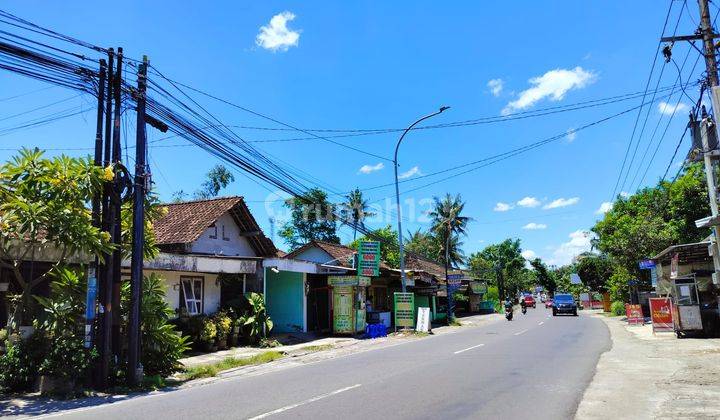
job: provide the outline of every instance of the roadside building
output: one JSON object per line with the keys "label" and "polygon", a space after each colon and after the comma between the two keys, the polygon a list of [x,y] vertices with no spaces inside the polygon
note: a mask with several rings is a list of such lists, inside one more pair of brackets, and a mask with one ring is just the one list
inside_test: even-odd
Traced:
{"label": "roadside building", "polygon": [[[263,292],[262,259],[276,256],[278,252],[271,240],[265,236],[241,197],[236,196],[167,204],[163,206],[168,212],[156,222],[153,227],[160,253],[155,259],[144,261],[144,275],[154,273],[163,278],[167,287],[166,299],[171,308],[178,314],[196,315],[215,313],[225,303],[238,298],[247,292]],[[130,260],[124,260],[123,265],[123,276],[129,276]]]}

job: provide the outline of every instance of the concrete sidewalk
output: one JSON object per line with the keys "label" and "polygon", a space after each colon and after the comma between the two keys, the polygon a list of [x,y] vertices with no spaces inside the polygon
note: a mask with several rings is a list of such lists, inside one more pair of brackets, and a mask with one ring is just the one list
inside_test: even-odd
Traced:
{"label": "concrete sidewalk", "polygon": [[576,419],[597,419],[620,418],[645,419],[715,419],[720,418],[720,339],[677,339],[673,333],[652,333],[651,325],[629,326],[618,317],[611,318],[598,314],[589,315],[603,319],[609,328],[613,343],[612,349],[602,355],[597,365],[595,376],[586,391],[576,413]]}

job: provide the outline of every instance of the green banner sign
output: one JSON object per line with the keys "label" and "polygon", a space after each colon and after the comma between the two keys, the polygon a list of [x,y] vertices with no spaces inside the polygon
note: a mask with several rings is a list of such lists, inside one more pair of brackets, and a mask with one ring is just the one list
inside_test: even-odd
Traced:
{"label": "green banner sign", "polygon": [[411,328],[415,326],[415,310],[414,293],[408,293],[394,292],[394,319],[396,328],[399,327],[409,327]]}
{"label": "green banner sign", "polygon": [[328,276],[328,285],[335,287],[342,286],[358,286],[363,287],[370,286],[370,278],[363,276]]}
{"label": "green banner sign", "polygon": [[354,333],[353,316],[353,289],[349,286],[338,286],[333,289],[333,331],[336,333]]}
{"label": "green banner sign", "polygon": [[358,273],[363,276],[379,276],[380,256],[380,242],[372,241],[361,241],[358,252]]}

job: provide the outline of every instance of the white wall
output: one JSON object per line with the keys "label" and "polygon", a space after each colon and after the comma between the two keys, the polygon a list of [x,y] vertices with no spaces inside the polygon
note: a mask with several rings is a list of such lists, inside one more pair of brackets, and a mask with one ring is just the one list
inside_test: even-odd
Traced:
{"label": "white wall", "polygon": [[[209,237],[215,235],[215,228],[211,227],[201,234],[199,238],[191,244],[191,252],[198,253],[213,254],[231,256],[257,256],[246,237],[239,236],[242,232],[229,213],[225,213],[216,221],[217,231],[217,238]],[[225,236],[228,240],[223,239],[223,225],[225,229]]]}
{"label": "white wall", "polygon": [[171,309],[175,310],[179,309],[180,286],[180,278],[183,276],[200,277],[204,277],[203,306],[205,314],[212,314],[218,311],[220,307],[220,286],[216,284],[217,274],[211,274],[187,272],[169,271],[161,271],[145,270],[143,275],[147,276],[153,273],[162,278],[166,285],[166,301],[169,305]]}
{"label": "white wall", "polygon": [[334,261],[332,256],[323,250],[317,247],[311,247],[302,252],[294,257],[293,258],[297,260],[309,261],[321,264],[339,265],[337,261]]}

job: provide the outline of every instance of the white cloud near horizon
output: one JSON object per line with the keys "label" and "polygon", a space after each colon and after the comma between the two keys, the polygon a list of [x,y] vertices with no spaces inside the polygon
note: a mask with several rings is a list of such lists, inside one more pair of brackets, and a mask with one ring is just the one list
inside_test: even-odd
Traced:
{"label": "white cloud near horizon", "polygon": [[543,99],[548,98],[552,101],[559,101],[563,99],[566,93],[571,90],[583,88],[592,83],[597,79],[597,75],[593,71],[588,71],[579,66],[572,69],[562,69],[558,68],[547,72],[541,76],[530,78],[529,83],[533,86],[521,92],[515,100],[508,103],[501,113],[506,115],[519,110],[523,110],[531,107]]}
{"label": "white cloud near horizon", "polygon": [[256,45],[268,50],[275,52],[280,51],[286,51],[291,47],[295,47],[299,44],[300,31],[292,30],[287,27],[288,22],[294,20],[296,15],[288,11],[284,11],[272,17],[268,25],[261,26],[260,31],[256,37]]}
{"label": "white cloud near horizon", "polygon": [[600,215],[604,214],[611,210],[613,206],[613,202],[603,202],[595,213],[595,214]]}
{"label": "white cloud near horizon", "polygon": [[551,258],[547,262],[551,265],[563,266],[571,263],[576,256],[584,252],[591,251],[591,241],[593,237],[593,233],[577,230],[567,236],[571,239],[567,242],[563,243],[554,250]]}
{"label": "white cloud near horizon", "polygon": [[384,164],[381,162],[375,165],[371,165],[367,164],[362,166],[359,170],[358,172],[362,174],[368,174],[373,172],[378,171],[384,168]]}
{"label": "white cloud near horizon", "polygon": [[493,207],[493,211],[500,212],[505,212],[510,210],[513,209],[513,206],[509,204],[501,202],[498,202],[494,208]]}
{"label": "white cloud near horizon", "polygon": [[543,206],[543,209],[549,209],[560,208],[569,206],[577,204],[581,199],[578,197],[573,197],[571,198],[560,198],[553,201]]}
{"label": "white cloud near horizon", "polygon": [[399,179],[404,179],[409,178],[415,175],[422,175],[422,173],[419,167],[420,166],[414,166],[409,170],[403,173],[398,176]]}
{"label": "white cloud near horizon", "polygon": [[517,205],[522,206],[520,207],[533,208],[539,206],[541,203],[537,198],[529,196],[527,196],[517,202]]}
{"label": "white cloud near horizon", "polygon": [[668,115],[672,115],[678,112],[680,112],[690,109],[687,105],[683,103],[678,103],[674,105],[664,101],[661,101],[658,105],[658,110],[661,114]]}
{"label": "white cloud near horizon", "polygon": [[529,230],[542,230],[547,228],[547,225],[533,222],[531,222],[522,227],[524,228],[522,229]]}
{"label": "white cloud near horizon", "polygon": [[537,254],[532,250],[526,249],[521,252],[522,257],[526,259],[527,260],[532,260],[536,258],[537,256]]}
{"label": "white cloud near horizon", "polygon": [[497,79],[492,79],[487,82],[487,86],[490,90],[491,94],[496,97],[499,97],[503,89],[504,85],[504,81],[499,78],[495,78]]}

